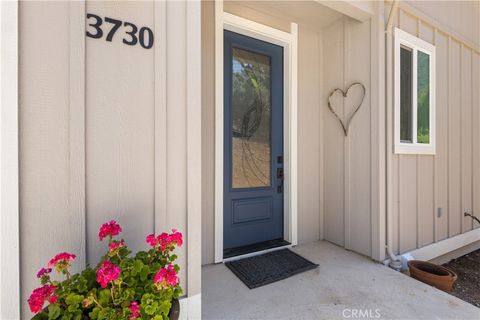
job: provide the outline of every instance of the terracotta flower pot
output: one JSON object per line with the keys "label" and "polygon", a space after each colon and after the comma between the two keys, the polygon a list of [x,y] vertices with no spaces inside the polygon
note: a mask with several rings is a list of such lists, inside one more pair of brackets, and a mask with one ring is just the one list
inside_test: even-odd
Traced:
{"label": "terracotta flower pot", "polygon": [[451,291],[452,287],[454,283],[457,279],[457,275],[452,271],[442,266],[434,264],[429,262],[417,260],[409,260],[408,264],[410,276],[420,281],[435,287],[438,289],[448,292]]}

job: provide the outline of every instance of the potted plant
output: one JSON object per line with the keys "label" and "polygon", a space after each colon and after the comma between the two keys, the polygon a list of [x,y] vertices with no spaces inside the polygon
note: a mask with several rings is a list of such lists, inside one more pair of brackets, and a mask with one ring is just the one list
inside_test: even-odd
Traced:
{"label": "potted plant", "polygon": [[[88,266],[78,274],[70,274],[70,267],[76,256],[68,252],[59,253],[49,261],[48,265],[40,270],[37,274],[42,286],[33,290],[28,300],[30,310],[36,315],[31,319],[63,319],[82,320],[86,319],[109,320],[153,319],[155,320],[178,319],[179,308],[177,299],[182,293],[178,276],[179,266],[173,262],[178,258],[173,252],[176,247],[181,246],[183,242],[181,233],[173,229],[171,233],[163,233],[157,236],[151,234],[146,237],[146,241],[150,246],[150,250],[137,252],[134,256],[130,256],[131,251],[127,247],[124,240],[113,240],[115,236],[119,235],[122,230],[116,221],[113,220],[102,225],[98,235],[100,241],[108,238],[108,250],[94,269]],[[52,280],[51,273],[54,270],[66,278],[62,281]]]}

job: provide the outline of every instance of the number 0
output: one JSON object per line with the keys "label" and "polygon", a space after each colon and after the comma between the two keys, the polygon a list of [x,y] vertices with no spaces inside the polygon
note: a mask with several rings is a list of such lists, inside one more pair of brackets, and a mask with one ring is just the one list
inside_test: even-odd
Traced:
{"label": "number 0", "polygon": [[[151,29],[147,27],[142,27],[139,32],[139,41],[141,46],[146,49],[150,49],[153,45],[154,41],[154,37],[153,33]],[[145,43],[145,32],[149,33],[148,34],[148,43]]]}

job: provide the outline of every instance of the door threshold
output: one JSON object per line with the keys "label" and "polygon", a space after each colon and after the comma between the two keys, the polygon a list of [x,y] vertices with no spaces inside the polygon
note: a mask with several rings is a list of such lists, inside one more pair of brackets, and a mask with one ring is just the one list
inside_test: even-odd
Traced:
{"label": "door threshold", "polygon": [[291,247],[291,243],[282,239],[275,239],[277,240],[272,240],[254,244],[240,247],[231,249],[224,250],[224,257],[223,262],[227,262],[258,255],[269,252],[286,248]]}

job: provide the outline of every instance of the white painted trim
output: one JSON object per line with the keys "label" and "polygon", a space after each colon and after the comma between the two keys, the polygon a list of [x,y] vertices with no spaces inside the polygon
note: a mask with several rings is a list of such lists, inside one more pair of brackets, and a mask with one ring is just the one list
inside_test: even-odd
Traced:
{"label": "white painted trim", "polygon": [[186,297],[179,299],[180,310],[179,311],[179,320],[194,320],[201,319],[201,294],[197,294],[195,295],[190,297]]}
{"label": "white painted trim", "polygon": [[377,1],[375,4],[376,15],[371,19],[371,61],[371,90],[372,94],[371,121],[371,142],[372,146],[371,151],[371,179],[372,183],[371,210],[372,214],[371,227],[371,232],[372,246],[371,257],[377,261],[381,261],[385,259],[386,228],[385,212],[386,208],[386,160],[385,156],[386,146],[386,111],[384,105],[386,92],[385,87],[385,62],[384,1]]}
{"label": "white painted trim", "polygon": [[[187,82],[186,93],[187,123],[186,122],[187,133],[187,241],[187,294],[191,298],[189,304],[189,314],[195,296],[200,294],[201,290],[201,236],[202,190],[201,186],[202,152],[201,130],[202,122],[202,106],[201,55],[198,53],[201,52],[201,4],[200,0],[195,0],[186,2],[187,33],[186,31],[187,54],[186,59]],[[194,316],[200,317],[202,315],[193,313]],[[190,319],[194,319],[193,315]]]}
{"label": "white painted trim", "polygon": [[[480,240],[480,227],[462,234],[449,238],[406,253],[402,254],[402,260],[411,260],[411,259],[428,261],[436,258],[456,250]],[[389,262],[388,259],[385,263]]]}
{"label": "white painted trim", "polygon": [[352,1],[338,0],[334,1],[314,0],[324,6],[339,12],[356,20],[363,22],[371,18],[374,14],[371,7],[369,9],[370,2],[376,2],[374,1]]}
{"label": "white painted trim", "polygon": [[159,233],[167,229],[167,132],[167,68],[166,61],[167,49],[167,20],[166,16],[167,12],[167,3],[164,1],[154,1],[154,30],[156,38],[156,43],[154,47],[154,68],[155,72],[154,79],[154,146],[155,157],[154,170],[155,174],[154,197],[154,233]]}
{"label": "white painted trim", "polygon": [[224,29],[243,34],[249,36],[284,47],[292,42],[293,35],[292,33],[288,33],[256,22],[240,17],[234,15],[223,11],[223,27]]}
{"label": "white painted trim", "polygon": [[223,262],[223,176],[224,172],[223,163],[224,152],[223,143],[223,123],[224,119],[223,102],[223,30],[225,29],[246,35],[284,47],[284,173],[285,177],[284,194],[284,211],[285,223],[284,238],[293,245],[297,245],[297,107],[297,49],[298,25],[292,22],[290,33],[282,31],[224,12],[222,1],[215,1],[215,8],[215,143],[215,263]]}
{"label": "white painted trim", "polygon": [[[436,103],[435,98],[436,94],[435,87],[436,82],[435,75],[436,62],[435,61],[435,46],[396,27],[394,30],[394,119],[394,152],[397,154],[435,154],[436,138]],[[412,49],[413,53],[412,77],[413,81],[412,89],[413,99],[412,103],[413,107],[412,132],[412,143],[402,143],[400,140],[400,47],[404,45]],[[417,143],[417,54],[418,50],[427,53],[430,57],[429,61],[430,67],[430,94],[429,105],[430,113],[429,117],[430,127],[430,144],[421,144]]]}
{"label": "white painted trim", "polygon": [[223,148],[223,129],[224,125],[223,94],[223,10],[223,0],[216,0],[215,3],[215,213],[214,217],[215,225],[215,253],[214,260],[216,264],[223,260],[223,171]]}
{"label": "white painted trim", "polygon": [[0,206],[0,319],[20,319],[20,273],[19,232],[19,199],[18,124],[18,1],[0,1],[0,101],[1,105],[0,116]]}
{"label": "white painted trim", "polygon": [[69,44],[69,116],[69,174],[70,178],[69,185],[69,207],[72,226],[75,226],[75,233],[77,237],[77,259],[76,263],[77,267],[82,268],[86,266],[87,257],[86,242],[86,218],[85,155],[85,132],[85,117],[86,113],[85,96],[85,22],[85,0],[69,2],[70,17],[69,24],[70,31]]}
{"label": "white painted trim", "polygon": [[[325,116],[326,108],[319,107],[319,118],[318,135],[320,143],[319,144],[319,173],[322,174],[324,173],[325,163],[325,136],[326,136],[323,124],[323,120]],[[326,183],[324,178],[320,176],[319,187],[319,240],[323,240],[325,237],[325,191]],[[319,75],[319,88],[323,88],[325,87],[326,78],[322,76],[324,61],[324,33],[318,33],[318,40],[317,40],[319,51],[319,62],[317,71]],[[324,101],[325,95],[323,89],[318,91],[318,101]]]}
{"label": "white painted trim", "polygon": [[[294,247],[298,242],[298,165],[298,107],[297,103],[298,89],[298,25],[295,23],[291,23],[291,34],[292,36],[289,51],[289,58],[290,60],[288,68],[290,74],[288,78],[286,73],[284,77],[290,83],[284,87],[290,90],[284,90],[285,93],[291,95],[284,101],[288,101],[288,105],[283,109],[288,111],[289,115],[284,117],[288,123],[284,128],[284,153],[290,157],[285,160],[286,169],[285,174],[286,179],[285,186],[287,187],[284,199],[286,199],[284,215],[290,219],[289,224],[289,238],[287,239]],[[284,69],[287,70],[287,65]]]}
{"label": "white painted trim", "polygon": [[[343,189],[344,197],[343,195],[344,217],[344,248],[351,251],[351,217],[352,215],[351,208],[351,138],[348,134],[343,140],[343,151],[344,155],[343,160]],[[351,20],[344,17],[342,20],[342,27],[344,46],[344,51],[342,59],[343,70],[342,74],[343,88],[345,88],[349,85],[347,82],[348,75],[347,74],[350,70],[350,61],[348,57],[348,52],[350,52],[350,24]],[[345,103],[343,103],[343,111],[345,114],[346,110]]]}

